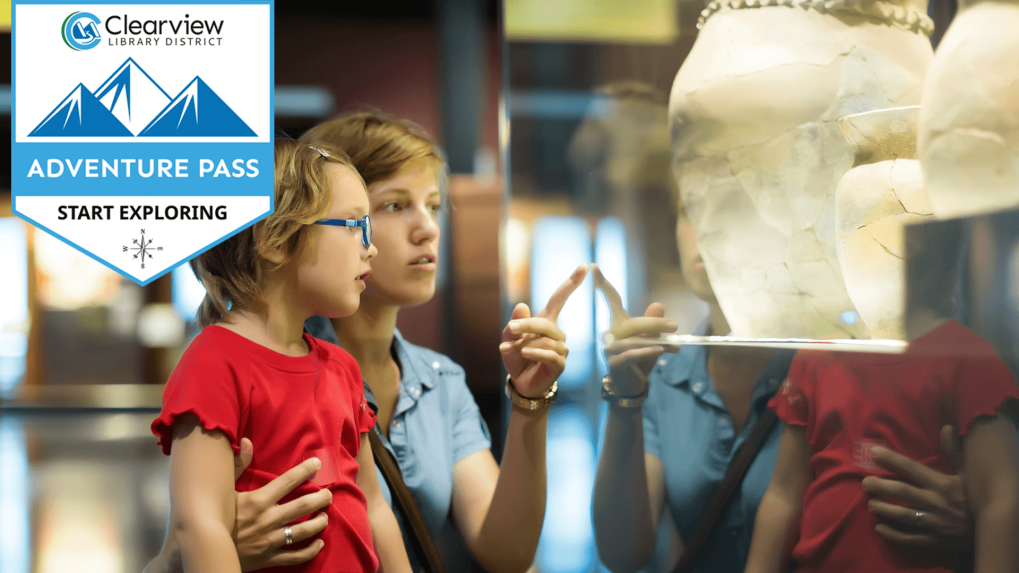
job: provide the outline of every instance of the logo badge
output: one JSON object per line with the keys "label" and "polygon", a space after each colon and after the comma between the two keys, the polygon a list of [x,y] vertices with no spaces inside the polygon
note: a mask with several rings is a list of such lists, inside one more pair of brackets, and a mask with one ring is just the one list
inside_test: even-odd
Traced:
{"label": "logo badge", "polygon": [[[68,16],[67,5],[14,0],[12,39],[14,54],[12,180],[13,211],[22,218],[143,286],[272,212],[274,196],[272,87],[273,73],[272,0],[230,4],[197,1],[184,4],[131,3],[82,5]],[[58,40],[52,30],[61,24],[63,38]]]}
{"label": "logo badge", "polygon": [[65,44],[75,51],[88,50],[99,45],[101,38],[99,31],[100,20],[93,14],[86,12],[73,12],[63,21],[62,36]]}

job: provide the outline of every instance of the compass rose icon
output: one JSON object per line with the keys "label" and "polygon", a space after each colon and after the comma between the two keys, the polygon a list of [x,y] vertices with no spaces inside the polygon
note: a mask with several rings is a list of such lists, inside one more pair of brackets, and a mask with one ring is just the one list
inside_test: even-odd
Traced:
{"label": "compass rose icon", "polygon": [[153,259],[152,251],[162,251],[164,247],[152,247],[153,239],[146,240],[145,235],[145,229],[141,229],[141,238],[132,239],[133,246],[123,246],[123,252],[134,252],[132,259],[140,259],[141,269],[145,269],[145,258]]}

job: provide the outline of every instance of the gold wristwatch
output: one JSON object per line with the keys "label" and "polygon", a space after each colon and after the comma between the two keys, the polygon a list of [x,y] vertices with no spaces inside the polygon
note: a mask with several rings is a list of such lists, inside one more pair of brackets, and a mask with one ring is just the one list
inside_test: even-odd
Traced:
{"label": "gold wristwatch", "polygon": [[608,402],[611,406],[615,406],[625,408],[636,408],[640,407],[648,395],[650,383],[645,382],[644,389],[642,393],[636,396],[620,396],[614,393],[611,384],[611,378],[607,376],[602,379],[602,399]]}
{"label": "gold wristwatch", "polygon": [[557,382],[554,382],[547,394],[539,398],[528,398],[520,395],[514,386],[510,375],[508,375],[506,380],[505,391],[506,396],[510,399],[513,405],[532,411],[541,409],[545,409],[556,400],[557,394]]}

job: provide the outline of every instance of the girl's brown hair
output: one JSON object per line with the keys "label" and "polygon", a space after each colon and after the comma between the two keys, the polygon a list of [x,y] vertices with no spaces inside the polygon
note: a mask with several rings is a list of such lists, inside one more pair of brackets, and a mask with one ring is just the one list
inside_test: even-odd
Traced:
{"label": "girl's brown hair", "polygon": [[327,162],[338,163],[356,171],[351,161],[343,151],[326,143],[303,143],[287,139],[278,139],[275,143],[275,210],[270,216],[236,234],[190,261],[191,268],[205,287],[206,293],[196,316],[201,327],[220,321],[228,311],[248,310],[261,313],[263,303],[259,297],[265,270],[282,267],[303,247],[306,226],[326,216],[331,204],[331,191],[324,167]]}
{"label": "girl's brown hair", "polygon": [[438,172],[440,190],[445,194],[448,178],[445,161],[439,148],[420,126],[408,120],[394,118],[378,112],[360,112],[337,117],[314,127],[302,136],[301,141],[318,141],[327,142],[345,151],[368,186],[391,178],[409,164],[422,161],[435,167]]}

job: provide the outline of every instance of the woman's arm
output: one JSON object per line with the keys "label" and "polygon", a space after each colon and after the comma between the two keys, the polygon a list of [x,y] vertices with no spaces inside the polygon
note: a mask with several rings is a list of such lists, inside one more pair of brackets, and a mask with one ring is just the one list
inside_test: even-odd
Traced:
{"label": "woman's arm", "polygon": [[199,426],[198,419],[193,415],[187,414],[180,417],[175,425],[170,466],[170,494],[173,519],[172,528],[178,544],[184,572],[239,573],[241,568],[231,535],[235,517],[235,499],[233,475],[233,455],[228,438],[219,431],[210,432]]}
{"label": "woman's arm", "polygon": [[359,466],[357,478],[357,485],[366,496],[368,517],[371,529],[374,548],[380,564],[379,571],[387,573],[412,573],[400,529],[392,510],[383,497],[378,484],[372,449],[367,434],[361,434],[361,444],[357,459]]}
{"label": "woman's arm", "polygon": [[658,458],[644,451],[641,408],[626,409],[610,407],[606,423],[605,434],[594,487],[593,513],[595,537],[600,558],[610,570],[619,573],[639,570],[647,563],[654,551],[659,521],[665,499],[664,474],[662,463]]}
{"label": "woman's arm", "polygon": [[[248,492],[236,492],[236,515],[235,526],[232,533],[243,571],[249,572],[267,567],[299,564],[313,559],[325,545],[319,539],[300,550],[281,550],[285,543],[283,528],[286,524],[324,508],[331,503],[331,495],[328,489],[308,494],[282,505],[276,503],[313,475],[322,466],[318,458],[310,458],[286,472],[261,488]],[[147,565],[142,573],[183,573],[183,566],[172,524],[174,518],[172,512],[168,516],[167,530],[161,553]],[[327,520],[324,512],[292,527],[292,537],[295,542],[308,539],[324,530]],[[238,480],[250,463],[254,451],[249,439],[241,438],[241,451],[234,459],[234,480]]]}
{"label": "woman's arm", "polygon": [[[894,474],[896,479],[869,476],[863,480],[863,489],[870,497],[869,508],[881,521],[875,530],[889,542],[907,546],[948,548],[972,553],[974,545],[972,517],[967,499],[966,488],[962,474],[944,474],[907,457],[882,447],[875,447],[872,452],[875,463]],[[941,450],[956,472],[962,469],[962,450],[954,426],[943,426],[941,436]],[[914,507],[923,508],[926,515],[917,529]],[[892,503],[883,499],[893,499],[900,503]]]}
{"label": "woman's arm", "polygon": [[452,519],[473,556],[484,570],[494,573],[526,571],[533,562],[544,517],[546,493],[545,436],[547,425],[547,410],[526,411],[514,406],[511,411],[501,469],[488,449],[480,450],[467,456],[454,465],[453,476]]}
{"label": "woman's arm", "polygon": [[993,417],[984,417],[973,423],[963,442],[966,483],[971,507],[975,520],[975,573],[1015,573],[1019,564],[1019,487],[1019,443],[1013,425],[1001,415]]}
{"label": "woman's arm", "polygon": [[[608,410],[604,439],[594,487],[593,514],[596,543],[600,557],[609,569],[618,572],[636,571],[644,566],[654,552],[659,522],[665,498],[664,469],[659,458],[645,452],[642,407],[626,408],[611,405]],[[612,327],[605,335],[605,352],[615,393],[621,396],[638,396],[647,389],[649,374],[657,359],[665,350],[664,346],[643,348],[629,344],[634,337],[658,337],[662,333],[676,331],[675,322],[664,319],[664,307],[653,302],[642,317],[629,318],[617,291],[604,277],[598,268],[594,267],[595,286],[603,293],[611,311]]]}
{"label": "woman's arm", "polygon": [[812,473],[809,465],[810,449],[805,430],[802,426],[786,425],[784,429],[779,446],[774,474],[758,508],[746,571],[748,573],[779,573],[786,570],[788,559],[798,537],[798,527],[801,514],[803,496],[812,478]]}

